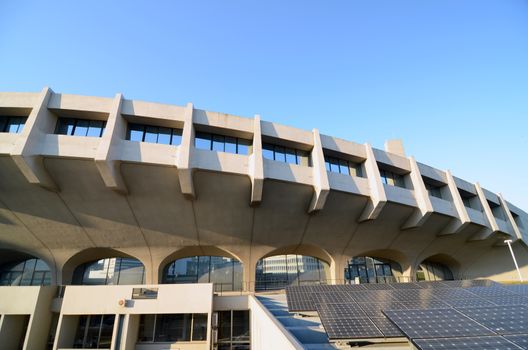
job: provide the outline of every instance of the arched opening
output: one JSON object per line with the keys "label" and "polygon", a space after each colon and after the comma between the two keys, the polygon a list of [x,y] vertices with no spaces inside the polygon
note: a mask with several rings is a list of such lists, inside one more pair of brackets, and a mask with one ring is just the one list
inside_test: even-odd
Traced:
{"label": "arched opening", "polygon": [[316,257],[296,254],[284,254],[269,256],[261,259],[257,262],[256,269],[256,278],[255,291],[282,289],[288,286],[295,285],[318,284],[325,284],[329,282],[330,278],[330,266],[327,262]]}
{"label": "arched opening", "polygon": [[417,266],[416,271],[416,281],[432,281],[451,280],[455,279],[459,264],[452,258],[446,255],[442,254],[438,254],[430,257],[424,260]]}
{"label": "arched opening", "polygon": [[72,284],[77,285],[124,285],[143,284],[144,280],[145,270],[143,265],[139,260],[132,258],[113,257],[100,259],[79,265],[74,271],[73,276]]}
{"label": "arched opening", "polygon": [[369,256],[357,256],[347,261],[345,269],[345,280],[356,283],[382,283],[403,282],[401,277],[402,275],[402,269],[399,263],[396,262],[389,259],[381,258],[377,258]]}
{"label": "arched opening", "polygon": [[410,282],[413,278],[407,274],[410,269],[410,265],[405,255],[398,251],[390,249],[381,249],[372,251],[364,252],[353,257],[346,262],[344,272],[344,277],[347,282],[356,283],[383,283]]}
{"label": "arched opening", "polygon": [[0,265],[0,286],[30,286],[51,285],[51,272],[49,267],[43,260],[36,258],[33,258],[15,262],[7,263]]}
{"label": "arched opening", "polygon": [[51,269],[45,261],[32,255],[21,252],[9,250],[0,250],[0,286],[30,286],[49,285],[51,284],[52,276]]}
{"label": "arched opening", "polygon": [[168,263],[163,270],[161,282],[167,284],[206,283],[214,283],[215,291],[235,291],[242,290],[243,270],[242,264],[239,260],[232,257],[201,255],[197,255],[178,258]]}

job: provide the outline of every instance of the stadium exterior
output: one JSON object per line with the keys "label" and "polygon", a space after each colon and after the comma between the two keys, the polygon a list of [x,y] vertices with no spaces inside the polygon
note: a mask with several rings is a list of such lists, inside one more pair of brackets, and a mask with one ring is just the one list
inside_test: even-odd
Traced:
{"label": "stadium exterior", "polygon": [[528,214],[498,194],[405,156],[401,141],[388,141],[384,150],[320,134],[317,129],[306,131],[261,120],[196,109],[191,103],[183,107],[125,99],[121,94],[108,98],[60,94],[46,87],[39,93],[0,93],[0,286],[0,343],[7,349],[68,349],[72,348],[151,349],[272,349],[329,348],[315,345],[305,346],[254,295],[290,284],[320,284],[407,282],[418,279],[489,278],[498,281],[519,280],[505,239],[510,239],[521,273],[528,278]]}

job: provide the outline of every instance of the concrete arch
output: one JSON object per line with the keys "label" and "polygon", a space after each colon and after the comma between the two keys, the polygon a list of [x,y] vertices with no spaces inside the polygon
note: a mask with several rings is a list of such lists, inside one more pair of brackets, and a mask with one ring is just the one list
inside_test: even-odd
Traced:
{"label": "concrete arch", "polygon": [[[107,258],[113,258],[117,257],[124,258],[130,258],[135,259],[141,262],[145,268],[145,274],[148,274],[147,266],[143,260],[128,253],[112,248],[100,248],[89,248],[76,253],[72,256],[62,265],[61,272],[62,284],[68,285],[72,283],[73,275],[74,272],[77,267],[82,264]],[[144,277],[148,282],[148,275]]]}
{"label": "concrete arch", "polygon": [[50,271],[51,277],[51,285],[56,285],[57,283],[55,264],[53,260],[51,260],[47,257],[35,252],[24,249],[12,248],[0,248],[0,265],[16,262],[20,262],[31,259],[39,259],[45,262]]}
{"label": "concrete arch", "polygon": [[415,272],[420,265],[427,261],[443,265],[449,269],[456,280],[459,277],[461,269],[461,263],[450,255],[445,253],[438,253],[440,254],[435,254],[419,260],[413,268]]}
{"label": "concrete arch", "polygon": [[238,256],[227,250],[220,248],[216,246],[187,246],[180,249],[170,254],[160,261],[157,270],[158,281],[162,282],[163,278],[163,273],[166,266],[176,260],[183,258],[195,256],[219,256],[234,259],[238,261],[244,266],[244,263]]}
{"label": "concrete arch", "polygon": [[334,260],[332,256],[324,249],[313,245],[305,244],[299,245],[292,245],[279,248],[270,251],[257,259],[257,261],[268,257],[279,255],[295,254],[314,257],[325,262],[330,265],[334,264]]}

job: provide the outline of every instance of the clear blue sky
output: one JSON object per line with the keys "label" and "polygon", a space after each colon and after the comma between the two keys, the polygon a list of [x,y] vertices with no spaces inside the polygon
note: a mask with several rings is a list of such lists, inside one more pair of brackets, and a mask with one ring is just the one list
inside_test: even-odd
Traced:
{"label": "clear blue sky", "polygon": [[196,107],[251,117],[258,112],[266,120],[306,129],[317,128],[323,133],[381,148],[387,138],[402,138],[408,155],[413,155],[420,161],[442,169],[450,169],[455,175],[505,195],[508,199],[528,212],[528,2],[523,0],[351,1],[122,1],[45,1],[1,0],[0,5],[0,91],[37,91],[46,85],[58,92],[105,96],[121,92],[128,98],[177,104],[194,103]]}

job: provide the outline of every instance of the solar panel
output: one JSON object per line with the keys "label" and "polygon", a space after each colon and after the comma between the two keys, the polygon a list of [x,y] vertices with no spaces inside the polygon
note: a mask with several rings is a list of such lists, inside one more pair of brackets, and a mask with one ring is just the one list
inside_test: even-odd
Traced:
{"label": "solar panel", "polygon": [[472,337],[450,338],[428,339],[420,339],[412,340],[417,349],[424,350],[434,350],[438,349],[447,350],[492,350],[517,350],[521,348],[501,336],[488,336],[484,337]]}
{"label": "solar panel", "polygon": [[492,306],[494,307],[470,308],[458,308],[457,310],[467,316],[498,334],[522,334],[527,332],[528,328],[528,308],[524,306]]}
{"label": "solar panel", "polygon": [[362,285],[368,290],[390,290],[394,289],[390,286],[393,284],[385,283],[368,283]]}
{"label": "solar panel", "polygon": [[422,282],[417,282],[418,286],[423,289],[427,289],[444,288],[450,288],[450,286],[449,284],[445,284],[440,281],[420,281]]}
{"label": "solar panel", "polygon": [[390,310],[397,309],[395,310],[404,309],[408,309],[403,303],[392,301],[393,302],[377,303],[357,303],[364,312],[370,317],[384,317],[383,310]]}
{"label": "solar panel", "polygon": [[506,338],[506,339],[514,343],[523,349],[528,349],[528,334],[520,334],[518,335],[507,335],[503,337]]}
{"label": "solar panel", "polygon": [[418,338],[462,337],[467,336],[494,335],[493,332],[481,325],[458,312],[454,309],[429,309],[425,310],[385,310],[384,314],[401,329],[404,334],[411,339]]}
{"label": "solar panel", "polygon": [[504,288],[511,292],[519,295],[523,295],[528,296],[528,285],[526,284],[522,285],[511,285],[503,286],[503,288]]}
{"label": "solar panel", "polygon": [[456,288],[437,289],[431,290],[431,294],[435,296],[444,299],[454,299],[469,298],[473,298],[476,296],[465,289],[456,287]]}
{"label": "solar panel", "polygon": [[392,295],[399,301],[413,301],[417,299],[429,299],[434,298],[433,296],[432,289],[405,289],[401,290],[397,290],[391,291],[391,295]]}
{"label": "solar panel", "polygon": [[327,319],[322,316],[321,320],[324,328],[330,340],[349,339],[359,339],[380,338],[384,336],[381,332],[370,319],[366,317],[362,318],[355,318]]}
{"label": "solar panel", "polygon": [[340,304],[354,301],[354,298],[347,292],[339,291],[334,292],[318,293],[312,293],[311,297],[314,303],[324,304],[325,303],[336,303]]}
{"label": "solar panel", "polygon": [[319,317],[328,319],[337,318],[361,318],[366,316],[365,312],[355,303],[350,303],[348,304],[316,304],[316,309],[319,315]]}
{"label": "solar panel", "polygon": [[440,309],[449,308],[449,305],[439,300],[433,299],[416,299],[418,300],[411,301],[401,302],[405,307],[407,309]]}
{"label": "solar panel", "polygon": [[453,307],[482,307],[493,306],[494,304],[490,301],[483,299],[476,297],[478,298],[464,299],[459,299],[445,300],[444,302],[450,306]]}
{"label": "solar panel", "polygon": [[418,283],[393,283],[391,285],[393,289],[401,289],[405,290],[412,289],[420,289],[420,285],[419,287]]}
{"label": "solar panel", "polygon": [[515,294],[506,289],[499,286],[493,286],[489,287],[471,287],[466,289],[466,292],[467,291],[484,298],[492,297],[507,296],[515,295]]}
{"label": "solar panel", "polygon": [[380,302],[397,301],[396,297],[392,295],[391,291],[385,290],[368,290],[370,291],[356,292],[349,292],[349,294],[355,301],[360,302]]}
{"label": "solar panel", "polygon": [[484,298],[487,300],[491,302],[496,305],[528,305],[528,297],[524,297],[519,295],[510,295],[506,296],[501,296]]}
{"label": "solar panel", "polygon": [[371,319],[371,320],[381,332],[384,336],[385,337],[389,338],[390,337],[404,337],[404,334],[400,331],[398,327],[391,322],[388,318],[384,317],[374,317],[369,319]]}

